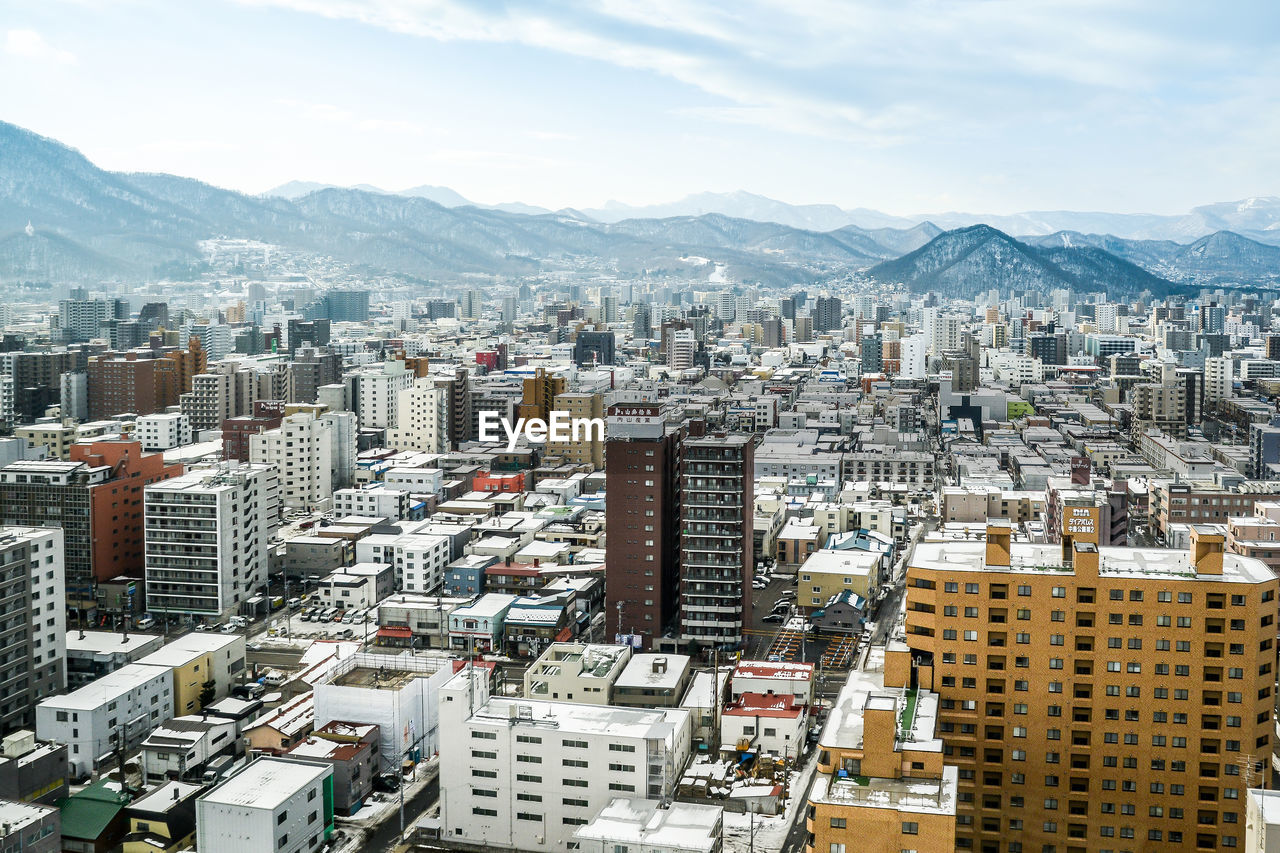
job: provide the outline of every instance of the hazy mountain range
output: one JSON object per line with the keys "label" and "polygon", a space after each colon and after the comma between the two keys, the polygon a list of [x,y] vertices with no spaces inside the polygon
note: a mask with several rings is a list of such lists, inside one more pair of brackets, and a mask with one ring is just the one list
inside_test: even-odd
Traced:
{"label": "hazy mountain range", "polygon": [[[1264,242],[1280,244],[1280,197],[1260,197],[1200,206],[1181,216],[1063,211],[1033,211],[1004,215],[949,212],[896,216],[865,208],[847,209],[831,204],[795,205],[744,191],[721,193],[703,192],[670,203],[638,206],[611,201],[603,207],[566,211],[597,222],[614,223],[628,219],[687,217],[715,213],[729,217],[772,222],[807,230],[830,231],[849,226],[865,229],[902,229],[928,222],[946,231],[983,223],[1009,234],[1046,237],[1060,231],[1107,235],[1129,239],[1187,242],[1225,229]],[[531,214],[553,213],[549,209],[518,203],[487,206],[472,202],[447,187],[425,185],[393,193],[402,196],[427,198],[449,208],[466,205]],[[292,199],[333,185],[294,181],[268,191],[265,195]],[[348,188],[388,192],[365,184]]]}
{"label": "hazy mountain range", "polygon": [[[256,197],[169,175],[102,171],[71,147],[0,122],[0,281],[95,282],[110,278],[134,280],[177,274],[200,263],[199,241],[216,237],[251,238],[334,258],[358,268],[422,279],[450,280],[465,274],[517,274],[594,264],[626,274],[706,277],[722,265],[728,279],[765,284],[812,283],[863,271],[881,280],[958,292],[1057,287],[1162,293],[1178,284],[1274,285],[1280,272],[1280,235],[1280,201],[1269,199],[1197,209],[1176,227],[1205,229],[1221,223],[1238,224],[1247,235],[1217,231],[1181,240],[1125,238],[1066,228],[1051,229],[1049,216],[1036,214],[1042,232],[1018,241],[997,227],[902,219],[864,210],[848,211],[825,205],[795,206],[744,193],[704,194],[661,208],[544,211],[524,205],[476,206],[446,187],[422,186],[391,194],[374,187],[342,188],[296,182]],[[1109,214],[1065,214],[1063,219],[1076,224]],[[1120,216],[1113,221],[1137,226],[1137,219]],[[663,214],[628,217],[625,211]]]}

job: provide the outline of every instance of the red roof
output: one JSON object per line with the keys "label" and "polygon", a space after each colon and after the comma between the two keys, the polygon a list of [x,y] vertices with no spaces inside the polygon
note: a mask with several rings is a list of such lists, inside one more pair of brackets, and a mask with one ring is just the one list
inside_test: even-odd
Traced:
{"label": "red roof", "polygon": [[377,636],[381,637],[396,638],[412,638],[412,632],[410,628],[406,626],[384,626],[379,628]]}
{"label": "red roof", "polygon": [[752,716],[786,718],[796,718],[803,713],[804,707],[796,703],[793,694],[772,694],[744,693],[738,700],[726,706],[723,713],[729,716]]}
{"label": "red roof", "polygon": [[809,663],[752,661],[743,660],[737,666],[734,672],[735,676],[800,680],[811,680],[813,676],[814,665]]}
{"label": "red roof", "polygon": [[506,575],[524,577],[540,576],[541,572],[539,568],[525,564],[521,565],[512,565],[498,564],[485,568],[485,575]]}

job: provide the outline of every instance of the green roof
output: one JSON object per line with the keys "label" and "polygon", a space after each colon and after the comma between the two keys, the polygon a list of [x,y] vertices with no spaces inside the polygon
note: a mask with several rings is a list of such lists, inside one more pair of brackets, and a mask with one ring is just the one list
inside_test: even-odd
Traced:
{"label": "green roof", "polygon": [[57,805],[61,812],[61,830],[64,837],[88,840],[97,839],[112,821],[124,808],[129,799],[127,795],[115,788],[120,784],[104,778],[77,793],[59,801]]}

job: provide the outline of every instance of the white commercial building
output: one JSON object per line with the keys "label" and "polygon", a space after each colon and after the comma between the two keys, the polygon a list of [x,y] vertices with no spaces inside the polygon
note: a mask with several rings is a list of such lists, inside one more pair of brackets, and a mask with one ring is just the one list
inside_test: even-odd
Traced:
{"label": "white commercial building", "polygon": [[145,488],[145,566],[147,609],[154,613],[184,613],[215,618],[235,610],[267,582],[267,545],[279,519],[277,471],[273,466],[228,464],[217,468],[196,470]]}
{"label": "white commercial building", "polygon": [[441,766],[451,769],[441,776],[441,826],[445,837],[491,848],[530,851],[565,851],[575,842],[574,833],[617,797],[670,800],[688,760],[691,740],[689,712],[680,709],[654,710],[487,696],[487,679],[468,667],[446,683],[441,691]]}
{"label": "white commercial building", "polygon": [[283,418],[279,427],[249,437],[249,458],[251,463],[274,466],[278,473],[282,506],[291,509],[306,510],[330,508],[333,491],[333,426],[331,422],[310,412],[300,412]]}
{"label": "white commercial building", "polygon": [[136,423],[135,436],[141,443],[143,451],[162,451],[192,443],[191,419],[188,415],[176,413],[162,413],[139,416]]}
{"label": "white commercial building", "polygon": [[202,853],[301,853],[317,850],[332,835],[334,807],[332,766],[326,763],[261,757],[205,794],[196,802],[196,847]]}
{"label": "white commercial building", "polygon": [[36,729],[38,738],[67,744],[70,775],[77,779],[87,776],[102,762],[112,761],[112,752],[122,743],[124,750],[135,749],[155,727],[173,716],[172,671],[167,667],[132,663],[102,677],[73,692],[44,699],[36,706]]}

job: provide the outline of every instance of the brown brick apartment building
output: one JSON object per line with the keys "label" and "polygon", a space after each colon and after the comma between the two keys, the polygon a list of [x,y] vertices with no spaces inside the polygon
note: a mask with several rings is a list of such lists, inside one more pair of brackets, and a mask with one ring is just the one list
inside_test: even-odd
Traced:
{"label": "brown brick apartment building", "polygon": [[1190,551],[1097,547],[1097,509],[1080,507],[1066,522],[1063,545],[1013,544],[1008,526],[990,525],[986,543],[921,543],[907,572],[906,638],[917,665],[910,678],[940,695],[938,728],[946,761],[960,770],[956,849],[1000,853],[1217,849],[1243,846],[1247,787],[1265,786],[1271,753],[1278,579],[1259,561],[1224,552],[1224,536],[1218,528],[1193,527]]}

